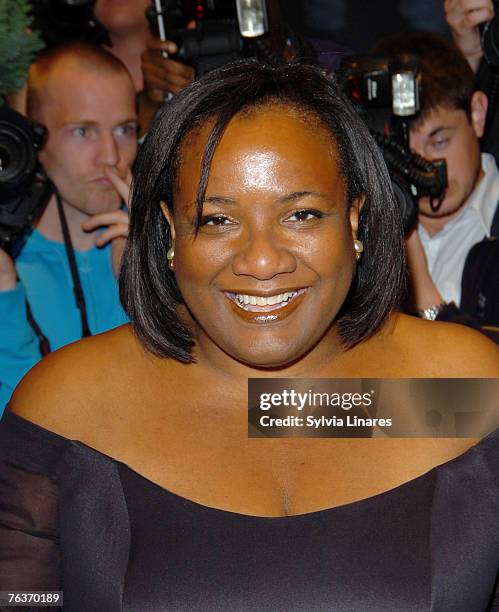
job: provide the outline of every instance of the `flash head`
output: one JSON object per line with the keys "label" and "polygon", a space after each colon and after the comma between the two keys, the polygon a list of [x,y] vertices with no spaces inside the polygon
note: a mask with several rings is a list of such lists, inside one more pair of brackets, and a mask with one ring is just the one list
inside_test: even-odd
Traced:
{"label": "flash head", "polygon": [[243,38],[255,38],[264,35],[268,30],[268,25],[266,8],[266,4],[265,0],[236,0],[236,5],[239,28],[240,33]]}

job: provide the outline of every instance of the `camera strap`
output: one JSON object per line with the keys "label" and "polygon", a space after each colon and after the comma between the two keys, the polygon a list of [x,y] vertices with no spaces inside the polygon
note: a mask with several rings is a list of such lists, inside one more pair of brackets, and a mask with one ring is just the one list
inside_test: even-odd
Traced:
{"label": "camera strap", "polygon": [[34,318],[28,299],[25,300],[26,310],[26,314],[28,322],[31,327],[36,335],[38,339],[39,345],[39,350],[42,357],[50,353],[51,351],[50,343],[48,339],[43,333],[40,327]]}
{"label": "camera strap", "polygon": [[[73,282],[73,290],[77,307],[80,313],[82,332],[82,337],[87,337],[92,335],[89,327],[86,306],[72,242],[60,195],[57,190],[53,187],[59,215],[66,253]],[[41,329],[34,317],[28,300],[26,298],[26,314],[28,322],[38,339],[40,353],[42,358],[51,352],[50,342]]]}
{"label": "camera strap", "polygon": [[82,332],[82,337],[87,337],[92,335],[89,327],[86,306],[77,265],[73,246],[65,213],[63,208],[61,196],[56,189],[55,194],[60,221],[63,234],[64,243],[73,282],[73,290],[77,307],[80,313]]}

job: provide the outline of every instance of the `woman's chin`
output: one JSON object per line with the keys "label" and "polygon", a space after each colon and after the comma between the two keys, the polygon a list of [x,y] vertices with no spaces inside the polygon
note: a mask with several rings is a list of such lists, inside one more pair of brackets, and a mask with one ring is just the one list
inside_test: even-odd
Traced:
{"label": "woman's chin", "polygon": [[231,347],[225,351],[229,356],[243,364],[254,369],[263,370],[281,370],[291,366],[302,358],[310,351],[311,347],[307,345],[292,347],[287,343],[281,347],[275,344],[271,346],[258,346],[246,347],[246,350],[242,350]]}

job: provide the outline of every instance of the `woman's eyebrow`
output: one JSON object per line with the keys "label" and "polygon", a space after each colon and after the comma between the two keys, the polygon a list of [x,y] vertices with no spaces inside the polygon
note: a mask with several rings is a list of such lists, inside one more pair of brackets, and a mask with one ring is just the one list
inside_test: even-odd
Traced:
{"label": "woman's eyebrow", "polygon": [[235,204],[237,200],[223,196],[213,195],[215,196],[209,196],[204,198],[204,203],[225,204]]}
{"label": "woman's eyebrow", "polygon": [[[287,203],[292,202],[305,197],[311,196],[325,199],[329,199],[331,197],[327,194],[318,192],[303,190],[305,191],[298,191],[290,193],[280,197],[277,201],[280,203]],[[227,204],[236,204],[237,202],[235,199],[224,196],[217,195],[213,195],[204,198],[204,203],[218,204],[222,205]]]}
{"label": "woman's eyebrow", "polygon": [[331,198],[327,194],[318,192],[310,191],[297,191],[286,195],[279,198],[279,202],[284,203],[288,203],[308,196],[312,196],[327,199]]}

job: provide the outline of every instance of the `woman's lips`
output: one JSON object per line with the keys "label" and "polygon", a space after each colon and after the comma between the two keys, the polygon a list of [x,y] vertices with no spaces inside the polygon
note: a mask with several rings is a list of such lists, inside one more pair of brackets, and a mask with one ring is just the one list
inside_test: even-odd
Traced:
{"label": "woman's lips", "polygon": [[304,298],[308,288],[303,288],[295,291],[285,292],[293,295],[286,301],[281,301],[275,304],[242,304],[237,298],[237,294],[225,292],[226,297],[230,302],[232,310],[237,316],[246,322],[257,324],[265,324],[278,322],[286,318],[295,311]]}

